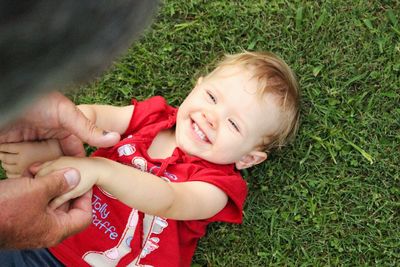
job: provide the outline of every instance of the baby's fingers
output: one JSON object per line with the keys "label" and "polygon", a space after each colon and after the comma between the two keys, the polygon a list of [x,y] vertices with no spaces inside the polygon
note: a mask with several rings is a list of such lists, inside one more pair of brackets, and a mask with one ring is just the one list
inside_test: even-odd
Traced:
{"label": "baby's fingers", "polygon": [[4,143],[0,144],[0,152],[13,153],[17,153],[19,152],[19,148],[18,143]]}
{"label": "baby's fingers", "polygon": [[1,165],[2,167],[6,172],[8,178],[9,176],[10,175],[20,175],[22,174],[20,170],[17,165],[13,164],[7,164],[3,162],[2,163]]}
{"label": "baby's fingers", "polygon": [[18,154],[4,152],[0,152],[0,161],[9,164],[16,164],[18,161]]}
{"label": "baby's fingers", "polygon": [[7,178],[11,178],[11,179],[15,178],[19,178],[22,176],[20,174],[16,174],[6,173]]}

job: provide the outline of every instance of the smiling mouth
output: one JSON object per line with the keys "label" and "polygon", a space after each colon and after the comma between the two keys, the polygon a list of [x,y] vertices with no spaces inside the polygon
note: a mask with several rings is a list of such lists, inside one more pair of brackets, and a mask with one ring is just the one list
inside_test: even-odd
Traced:
{"label": "smiling mouth", "polygon": [[193,129],[195,133],[201,140],[205,142],[210,143],[210,141],[207,137],[205,133],[201,130],[197,123],[193,121],[192,124]]}

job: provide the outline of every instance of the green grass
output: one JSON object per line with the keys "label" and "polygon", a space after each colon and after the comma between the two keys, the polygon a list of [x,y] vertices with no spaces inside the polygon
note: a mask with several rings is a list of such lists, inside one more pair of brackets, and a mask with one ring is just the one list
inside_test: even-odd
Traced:
{"label": "green grass", "polygon": [[207,66],[225,53],[239,52],[243,49],[272,51],[285,59],[297,73],[302,90],[302,122],[298,137],[295,142],[283,150],[271,155],[267,163],[245,173],[250,191],[246,205],[243,225],[216,224],[210,227],[208,234],[200,243],[194,259],[194,266],[394,266],[400,264],[400,180],[399,176],[400,140],[400,3],[396,1],[331,1],[323,4],[317,1],[188,1],[165,1],[151,28],[109,72],[74,97],[77,102],[128,103],[132,96],[143,99],[155,94],[164,95],[171,104],[178,105],[190,90],[198,76],[207,71]]}
{"label": "green grass", "polygon": [[70,96],[78,103],[100,103],[127,104],[132,97],[144,99],[156,94],[165,96],[171,104],[178,105],[190,90],[198,76],[207,71],[207,65],[224,54],[238,52],[243,49],[272,51],[285,59],[298,75],[302,91],[302,114],[300,131],[296,140],[286,148],[271,155],[267,163],[245,173],[250,190],[245,209],[244,223],[240,225],[215,224],[210,227],[208,234],[200,243],[194,259],[194,266],[398,266],[400,262],[400,145],[400,1],[254,1],[196,1],[176,0],[164,2],[152,26],[111,69],[96,81]]}
{"label": "green grass", "polygon": [[201,241],[194,259],[195,266],[393,266],[400,264],[400,180],[399,176],[400,136],[400,3],[395,1],[332,1],[324,4],[307,1],[187,1],[165,1],[151,28],[109,72],[74,97],[77,102],[96,102],[126,104],[132,96],[143,99],[158,93],[165,96],[171,104],[178,105],[190,90],[196,78],[207,71],[207,66],[225,53],[234,53],[243,49],[273,51],[285,59],[297,73],[302,90],[302,123],[297,140],[285,149],[271,155],[267,163],[245,173],[250,189],[243,225],[216,224],[210,227],[208,235]]}

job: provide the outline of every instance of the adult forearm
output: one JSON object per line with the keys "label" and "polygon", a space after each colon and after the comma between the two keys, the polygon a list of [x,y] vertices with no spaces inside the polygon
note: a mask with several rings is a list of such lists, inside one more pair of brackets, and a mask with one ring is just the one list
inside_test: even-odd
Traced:
{"label": "adult forearm", "polygon": [[104,159],[107,171],[104,171],[99,178],[98,185],[127,205],[146,213],[158,216],[169,217],[170,213],[169,212],[174,203],[177,193],[173,184],[166,181],[161,178],[150,173],[144,172],[132,167],[128,166],[106,159]]}

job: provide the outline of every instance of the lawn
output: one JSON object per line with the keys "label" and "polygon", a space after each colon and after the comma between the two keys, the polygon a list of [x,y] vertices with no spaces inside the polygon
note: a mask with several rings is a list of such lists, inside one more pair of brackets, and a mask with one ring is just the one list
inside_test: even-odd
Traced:
{"label": "lawn", "polygon": [[400,85],[400,1],[257,1],[253,0],[231,1],[199,1],[175,0],[164,2],[150,29],[105,73],[94,82],[69,95],[78,103],[97,103],[128,104],[132,96],[141,100],[153,95],[164,95],[172,105],[178,105],[192,88],[196,78],[207,72],[207,66],[225,53],[234,53],[244,50],[265,50],[274,52],[287,61],[297,74],[302,92],[301,126],[296,140],[284,149],[271,154],[267,163],[243,173],[248,182],[249,194],[244,213],[244,223],[240,225],[215,224],[210,227],[207,235],[200,243],[193,262],[193,266],[396,266],[400,265]]}

